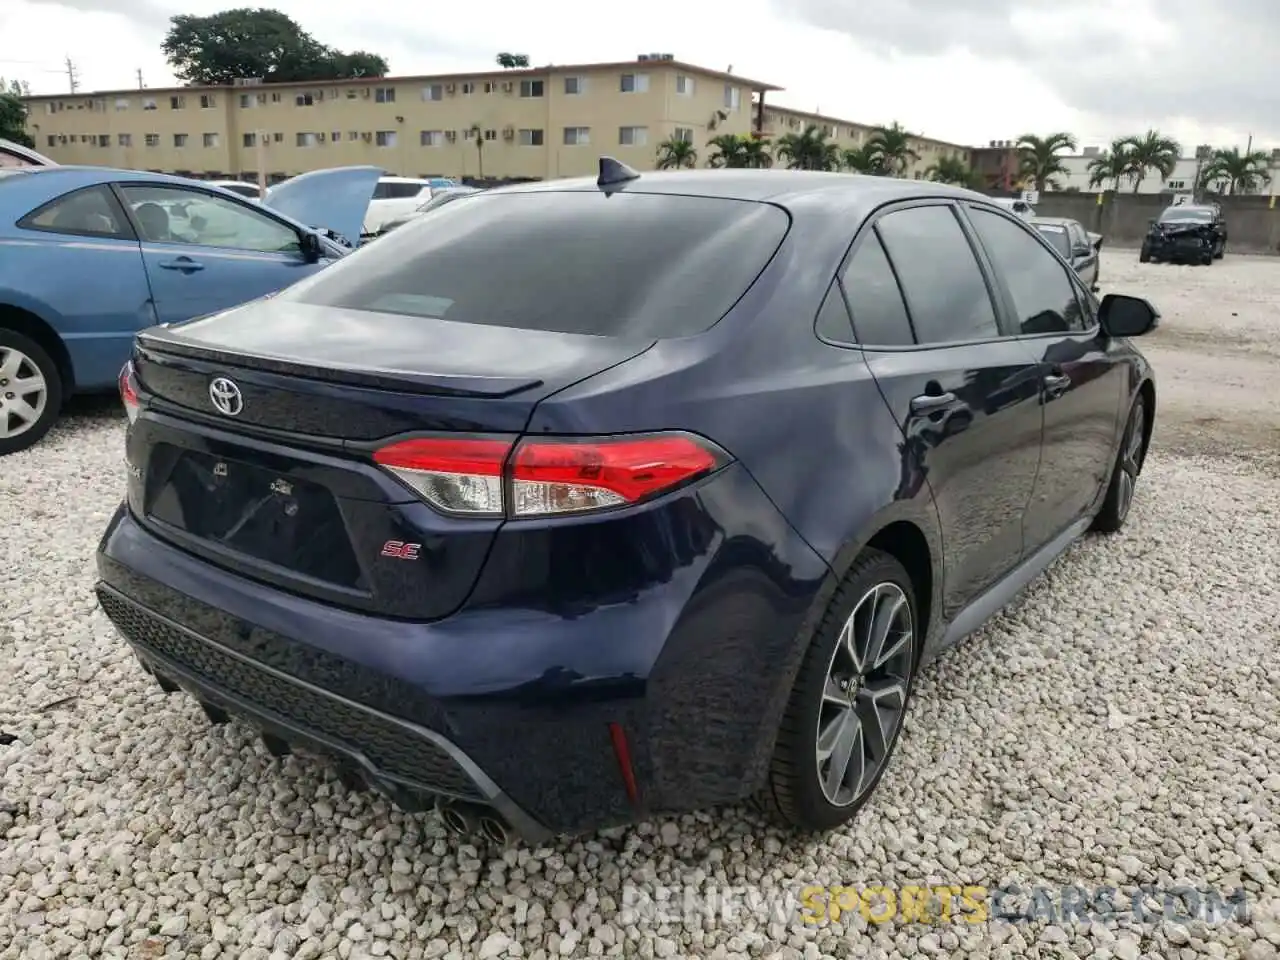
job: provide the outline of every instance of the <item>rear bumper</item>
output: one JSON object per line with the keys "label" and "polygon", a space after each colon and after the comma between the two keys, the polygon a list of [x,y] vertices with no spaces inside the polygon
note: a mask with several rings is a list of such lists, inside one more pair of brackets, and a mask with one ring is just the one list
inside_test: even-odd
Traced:
{"label": "rear bumper", "polygon": [[[699,808],[742,798],[763,782],[777,724],[803,648],[796,641],[828,568],[779,516],[744,469],[734,466],[701,487],[684,493],[649,513],[643,543],[675,551],[655,569],[631,573],[632,590],[621,595],[615,579],[565,573],[567,566],[604,562],[605,531],[565,526],[567,544],[549,527],[538,534],[535,551],[524,537],[498,542],[468,605],[449,618],[428,623],[389,620],[300,597],[208,563],[150,534],[122,505],[102,538],[98,554],[100,604],[151,671],[215,708],[240,716],[287,742],[320,749],[407,808],[428,806],[437,798],[489,805],[530,841],[634,821],[656,812]],[[615,725],[625,731],[639,795],[629,796],[611,732]],[[535,604],[547,591],[534,572],[541,567],[560,587],[554,604]]]}

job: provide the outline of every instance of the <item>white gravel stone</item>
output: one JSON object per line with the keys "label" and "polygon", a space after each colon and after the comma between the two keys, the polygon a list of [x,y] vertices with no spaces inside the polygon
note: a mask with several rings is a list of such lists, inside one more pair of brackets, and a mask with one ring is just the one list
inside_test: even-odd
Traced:
{"label": "white gravel stone", "polygon": [[[322,763],[304,755],[274,761],[240,723],[212,728],[189,698],[160,694],[95,606],[92,551],[123,489],[122,428],[112,403],[82,403],[40,446],[0,461],[0,729],[18,738],[0,752],[0,960],[64,957],[341,958],[592,957],[888,957],[914,954],[977,957],[1230,957],[1275,960],[1280,939],[1280,841],[1274,821],[1280,785],[1280,576],[1280,426],[1273,387],[1280,379],[1280,260],[1231,256],[1209,268],[1137,265],[1135,251],[1106,253],[1103,286],[1149,296],[1163,312],[1161,328],[1140,344],[1160,375],[1158,431],[1129,525],[1119,536],[1086,538],[980,633],[921,674],[899,752],[875,799],[852,825],[818,842],[783,835],[745,809],[712,810],[536,849],[496,851],[456,843],[433,817],[402,814],[377,797],[348,793]],[[1259,908],[1252,922],[1181,919],[1003,922],[925,930],[896,923],[871,925],[855,911],[825,925],[802,924],[795,900],[807,884],[898,885],[942,884],[1212,885],[1244,889]],[[708,901],[725,890],[749,891],[734,912],[682,916],[676,908],[684,891]],[[674,916],[648,915],[627,897],[675,890]]]}

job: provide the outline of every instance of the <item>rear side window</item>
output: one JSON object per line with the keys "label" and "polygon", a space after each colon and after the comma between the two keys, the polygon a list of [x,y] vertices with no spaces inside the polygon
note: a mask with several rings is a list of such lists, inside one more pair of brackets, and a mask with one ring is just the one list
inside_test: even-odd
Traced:
{"label": "rear side window", "polygon": [[971,218],[991,261],[1002,277],[1012,299],[1022,334],[1030,335],[1084,329],[1085,323],[1067,268],[1050,254],[1030,233],[1000,214],[972,208]]}
{"label": "rear side window", "polygon": [[888,213],[877,222],[877,229],[902,287],[918,341],[921,345],[993,338],[1000,335],[995,312],[985,281],[966,235],[949,207],[938,205],[909,208]]}
{"label": "rear side window", "polygon": [[133,239],[133,233],[125,218],[122,210],[107,187],[95,186],[74,191],[47,203],[19,221],[18,226],[28,229],[75,235]]}
{"label": "rear side window", "polygon": [[1066,230],[1060,227],[1047,225],[1036,228],[1064,258],[1071,259],[1071,245]]}
{"label": "rear side window", "polygon": [[686,336],[703,331],[718,321],[749,288],[788,233],[789,216],[777,207],[756,202],[636,193],[607,194],[591,191],[475,194],[464,203],[450,203],[288,290],[283,297],[315,305],[439,318],[451,321],[578,334],[655,338]]}
{"label": "rear side window", "polygon": [[424,188],[423,184],[380,181],[375,188],[372,199],[403,199],[417,197]]}
{"label": "rear side window", "polygon": [[861,243],[842,275],[841,281],[853,320],[853,327],[859,344],[870,346],[897,346],[912,345],[915,341],[901,291],[877,233],[873,229]]}

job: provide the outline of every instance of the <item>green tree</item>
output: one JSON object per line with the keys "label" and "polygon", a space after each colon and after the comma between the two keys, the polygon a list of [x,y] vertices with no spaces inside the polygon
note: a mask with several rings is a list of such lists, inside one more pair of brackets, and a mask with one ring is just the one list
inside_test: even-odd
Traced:
{"label": "green tree", "polygon": [[925,175],[930,181],[949,184],[974,189],[979,189],[983,186],[982,177],[959,157],[952,155],[947,155],[941,157],[925,171]]}
{"label": "green tree", "polygon": [[772,158],[768,150],[769,142],[766,138],[729,134],[724,134],[711,139],[706,146],[714,152],[708,157],[707,166],[717,168],[744,168],[763,169],[772,165]]}
{"label": "green tree", "polygon": [[530,59],[528,55],[524,54],[516,54],[508,52],[502,52],[496,55],[496,63],[503,69],[521,69],[530,67]]}
{"label": "green tree", "polygon": [[881,168],[890,175],[899,177],[904,176],[911,164],[919,160],[919,156],[912,146],[912,134],[895,121],[890,127],[875,127],[866,143],[879,155]]}
{"label": "green tree", "polygon": [[1157,130],[1149,130],[1143,135],[1123,138],[1120,143],[1129,161],[1127,173],[1133,180],[1133,192],[1137,195],[1141,183],[1152,169],[1160,174],[1163,183],[1173,172],[1182,151],[1178,142],[1162,135]]}
{"label": "green tree", "polygon": [[1077,146],[1076,138],[1068,132],[1054,132],[1043,138],[1032,134],[1024,134],[1018,141],[1020,172],[1024,179],[1033,183],[1036,190],[1043,193],[1052,182],[1054,177],[1067,175],[1069,171],[1058,154],[1063,150],[1075,150]]}
{"label": "green tree", "polygon": [[1270,156],[1264,151],[1243,153],[1237,148],[1216,150],[1203,169],[1200,180],[1202,186],[1212,183],[1225,186],[1232,195],[1251,193],[1270,183],[1272,178],[1268,170]]}
{"label": "green tree", "polygon": [[192,84],[229,84],[238,79],[259,78],[266,82],[280,82],[337,79],[359,76],[384,76],[388,70],[387,62],[378,55],[362,51],[343,53],[319,43],[283,12],[265,8],[236,8],[208,16],[180,15],[171,18],[171,26],[162,44],[162,49],[177,78]]}
{"label": "green tree", "polygon": [[1125,137],[1114,140],[1109,149],[1090,160],[1087,169],[1090,177],[1089,187],[1099,187],[1111,181],[1111,189],[1118,192],[1121,179],[1130,176],[1131,168],[1130,147]]}
{"label": "green tree", "polygon": [[776,155],[787,162],[788,168],[793,169],[828,171],[837,170],[840,164],[841,156],[839,145],[827,141],[827,134],[816,125],[810,124],[799,134],[791,133],[784,135],[777,142]]}
{"label": "green tree", "polygon": [[696,166],[698,153],[690,141],[674,138],[669,138],[658,145],[657,152],[657,168],[661,170],[692,168]]}
{"label": "green tree", "polygon": [[22,99],[29,94],[29,90],[19,81],[6,82],[0,77],[0,139],[6,139],[24,146],[34,147],[34,141],[27,133],[25,128],[28,111]]}
{"label": "green tree", "polygon": [[881,156],[875,145],[869,143],[859,147],[845,150],[842,155],[842,166],[855,173],[880,176],[886,175]]}

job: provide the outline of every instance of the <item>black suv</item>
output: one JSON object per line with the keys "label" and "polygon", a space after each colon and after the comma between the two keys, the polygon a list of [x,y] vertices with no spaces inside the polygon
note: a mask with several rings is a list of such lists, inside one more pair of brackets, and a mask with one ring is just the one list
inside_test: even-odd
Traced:
{"label": "black suv", "polygon": [[1214,259],[1220,259],[1224,256],[1227,240],[1227,231],[1220,207],[1216,204],[1183,205],[1168,206],[1151,224],[1140,251],[1140,262],[1160,261],[1201,263],[1209,266]]}

